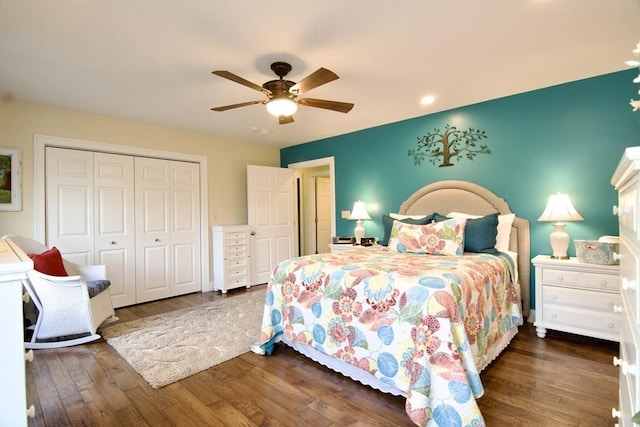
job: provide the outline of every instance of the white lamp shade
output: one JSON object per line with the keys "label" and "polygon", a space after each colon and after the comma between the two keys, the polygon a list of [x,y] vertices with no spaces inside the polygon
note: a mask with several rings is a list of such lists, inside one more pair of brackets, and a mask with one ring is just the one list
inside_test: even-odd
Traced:
{"label": "white lamp shade", "polygon": [[551,195],[545,210],[538,219],[538,221],[550,221],[554,222],[565,221],[581,221],[585,219],[576,211],[567,194],[556,193],[558,194]]}
{"label": "white lamp shade", "polygon": [[544,212],[538,219],[538,221],[549,221],[554,222],[554,230],[550,236],[550,242],[552,249],[552,258],[557,259],[568,259],[567,252],[569,245],[569,236],[565,230],[565,226],[561,221],[582,221],[583,217],[579,214],[573,206],[567,194],[558,193],[550,196],[548,203]]}
{"label": "white lamp shade", "polygon": [[356,201],[358,202],[355,202],[352,210],[350,215],[348,219],[353,220],[370,220],[371,218],[368,213],[365,206],[364,202],[360,201]]}
{"label": "white lamp shade", "polygon": [[297,111],[297,104],[290,99],[286,98],[274,98],[267,103],[266,107],[269,113],[277,117],[282,116],[290,116]]}

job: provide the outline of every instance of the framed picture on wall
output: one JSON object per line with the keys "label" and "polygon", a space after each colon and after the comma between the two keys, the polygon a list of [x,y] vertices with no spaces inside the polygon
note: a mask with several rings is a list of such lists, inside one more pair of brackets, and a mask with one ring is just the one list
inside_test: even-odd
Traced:
{"label": "framed picture on wall", "polygon": [[21,211],[21,196],[20,167],[21,165],[20,150],[0,147],[0,211]]}

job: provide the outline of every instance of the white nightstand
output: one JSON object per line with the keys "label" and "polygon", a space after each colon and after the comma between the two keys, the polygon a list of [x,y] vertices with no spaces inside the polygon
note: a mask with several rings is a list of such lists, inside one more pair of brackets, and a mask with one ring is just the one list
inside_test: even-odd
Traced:
{"label": "white nightstand", "polygon": [[551,259],[550,256],[538,255],[532,261],[535,267],[535,324],[538,337],[545,338],[547,328],[556,330],[619,342],[623,317],[619,314],[621,307],[619,266],[592,264],[580,262],[575,258],[564,260]]}
{"label": "white nightstand", "polygon": [[368,248],[381,247],[380,245],[376,244],[369,246],[363,246],[351,244],[329,244],[330,250],[331,248],[331,253],[336,253],[344,251],[349,250],[360,248]]}
{"label": "white nightstand", "polygon": [[354,249],[360,247],[353,244],[336,244],[330,243],[329,246],[331,250],[331,253],[336,253],[348,250]]}

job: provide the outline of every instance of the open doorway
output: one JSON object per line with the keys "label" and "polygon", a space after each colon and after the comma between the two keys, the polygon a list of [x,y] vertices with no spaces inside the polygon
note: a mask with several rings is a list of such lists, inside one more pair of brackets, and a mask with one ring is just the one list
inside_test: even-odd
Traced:
{"label": "open doorway", "polygon": [[331,236],[335,235],[335,221],[334,217],[335,209],[334,159],[332,157],[291,164],[287,167],[296,170],[298,218],[297,237],[298,241],[299,255],[304,255],[330,252],[329,244],[331,240]]}

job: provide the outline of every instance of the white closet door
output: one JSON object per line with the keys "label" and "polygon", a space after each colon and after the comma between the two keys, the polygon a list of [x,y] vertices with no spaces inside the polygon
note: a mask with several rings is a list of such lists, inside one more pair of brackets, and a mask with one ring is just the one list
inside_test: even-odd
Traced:
{"label": "white closet door", "polygon": [[136,299],[138,303],[164,298],[171,296],[171,284],[172,270],[171,266],[170,195],[170,161],[156,159],[136,157],[135,162],[135,199],[136,211],[135,215],[136,237]]}
{"label": "white closet door", "polygon": [[95,263],[106,265],[108,277],[111,282],[110,291],[114,307],[120,307],[136,303],[135,264],[134,186],[134,160],[133,156],[102,153],[94,153],[95,230]]}
{"label": "white closet door", "polygon": [[94,264],[94,221],[93,208],[94,198],[93,175],[93,152],[46,147],[46,158],[47,240],[46,245],[50,247],[57,246],[66,258],[81,265]]}
{"label": "white closet door", "polygon": [[171,240],[173,272],[172,289],[171,296],[199,291],[201,287],[200,230],[200,196],[199,179],[200,173],[199,164],[173,161],[170,163],[171,213]]}

